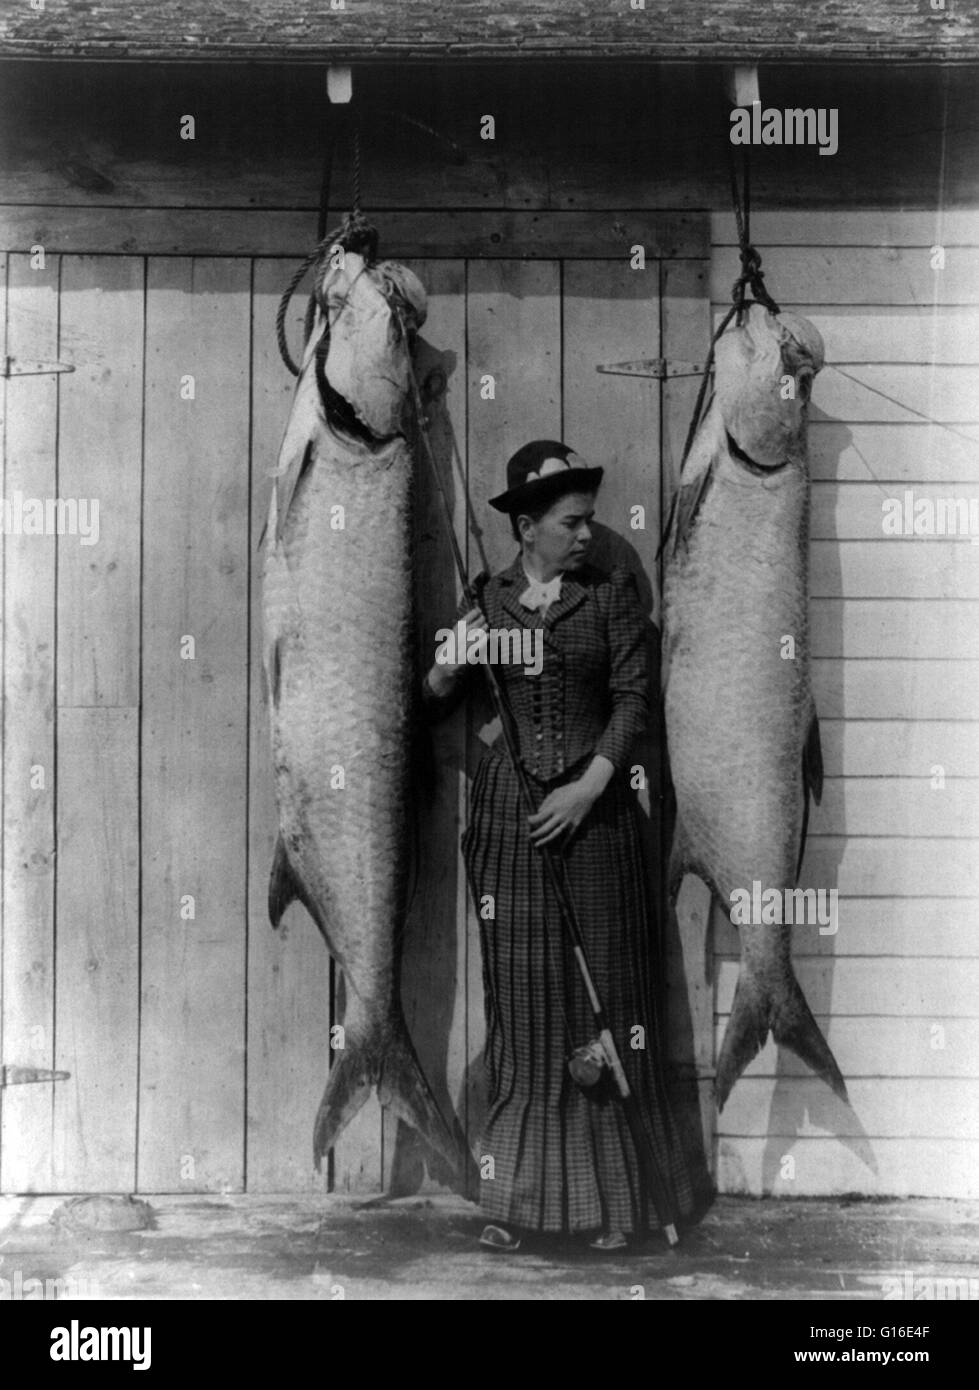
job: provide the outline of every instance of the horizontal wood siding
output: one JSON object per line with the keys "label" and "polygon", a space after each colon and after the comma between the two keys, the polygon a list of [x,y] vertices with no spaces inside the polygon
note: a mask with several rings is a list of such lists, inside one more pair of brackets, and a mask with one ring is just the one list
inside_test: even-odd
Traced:
{"label": "horizontal wood siding", "polygon": [[[975,1087],[979,1078],[979,947],[979,665],[979,546],[967,536],[889,537],[881,526],[887,499],[973,498],[979,510],[979,376],[976,371],[979,283],[979,216],[973,210],[905,214],[844,209],[838,215],[759,212],[752,225],[771,291],[783,306],[806,313],[825,336],[827,367],[815,380],[811,436],[814,474],[811,561],[815,692],[821,715],[827,779],[822,805],[814,811],[801,884],[839,890],[838,930],[792,927],[796,970],[847,1079],[853,1110],[846,1109],[792,1057],[768,1044],[734,1092],[717,1125],[717,1175],[722,1191],[968,1195],[979,1193]],[[715,932],[715,1046],[720,1046],[736,983],[738,943],[726,922]],[[718,210],[712,225],[711,295],[715,317],[723,311],[737,267],[730,215]],[[944,268],[935,268],[934,247],[945,248]]]}

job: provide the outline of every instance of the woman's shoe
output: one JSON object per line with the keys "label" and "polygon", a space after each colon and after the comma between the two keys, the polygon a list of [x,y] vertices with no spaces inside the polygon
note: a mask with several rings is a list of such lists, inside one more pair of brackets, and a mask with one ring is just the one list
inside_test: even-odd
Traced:
{"label": "woman's shoe", "polygon": [[616,1230],[602,1233],[589,1243],[589,1249],[603,1253],[616,1252],[626,1249],[628,1244],[626,1235],[621,1231]]}
{"label": "woman's shoe", "polygon": [[495,1252],[514,1252],[520,1249],[521,1239],[502,1226],[494,1224],[487,1224],[483,1229],[478,1242],[482,1248]]}

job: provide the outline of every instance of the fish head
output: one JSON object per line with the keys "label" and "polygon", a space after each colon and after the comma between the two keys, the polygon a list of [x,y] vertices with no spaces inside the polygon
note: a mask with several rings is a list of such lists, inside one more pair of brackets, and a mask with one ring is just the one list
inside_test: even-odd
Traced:
{"label": "fish head", "polygon": [[409,384],[409,367],[413,335],[425,320],[427,306],[424,288],[412,271],[391,261],[369,266],[357,252],[348,251],[333,257],[317,291],[329,323],[329,343],[324,369],[329,384],[349,403],[362,423],[376,436],[383,438],[399,431]]}
{"label": "fish head", "polygon": [[742,453],[760,468],[775,468],[802,453],[813,379],[824,363],[824,346],[817,328],[805,318],[791,313],[773,314],[759,305],[749,305],[741,326],[724,332],[716,345],[714,394],[727,432]]}

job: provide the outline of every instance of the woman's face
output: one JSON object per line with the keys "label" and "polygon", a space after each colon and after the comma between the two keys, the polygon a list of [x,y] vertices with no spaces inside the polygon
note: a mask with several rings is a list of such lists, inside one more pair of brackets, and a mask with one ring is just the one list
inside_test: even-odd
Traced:
{"label": "woman's face", "polygon": [[558,501],[536,522],[524,517],[520,520],[523,548],[533,552],[541,564],[548,570],[576,570],[584,563],[592,535],[590,524],[594,516],[595,492],[568,493]]}

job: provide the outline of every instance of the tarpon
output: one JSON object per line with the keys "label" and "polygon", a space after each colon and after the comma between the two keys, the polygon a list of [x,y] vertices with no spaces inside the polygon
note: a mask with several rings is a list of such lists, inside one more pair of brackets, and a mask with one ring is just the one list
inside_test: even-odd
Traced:
{"label": "tarpon", "polygon": [[409,730],[412,682],[412,577],[410,550],[413,461],[402,430],[411,345],[406,339],[425,319],[425,292],[411,270],[389,263],[369,267],[357,253],[336,254],[318,292],[316,312],[278,462],[267,528],[263,586],[264,640],[279,830],[269,890],[269,915],[276,927],[291,900],[303,902],[343,971],[347,993],[343,1030],[314,1127],[314,1155],[317,1165],[376,1085],[381,1102],[417,1131],[457,1173],[464,1162],[459,1141],[439,1111],[409,1038],[400,1002],[397,942],[404,928],[409,827]]}
{"label": "tarpon", "polygon": [[[807,412],[813,378],[825,361],[821,336],[804,317],[748,306],[741,326],[727,330],[716,345],[714,392],[683,468],[664,545],[664,692],[669,758],[678,809],[668,883],[674,900],[687,870],[700,876],[727,913],[746,894],[792,891],[799,877],[811,795],[819,802],[822,786],[820,739],[809,668],[808,575],[810,481],[806,445]],[[718,1106],[769,1036],[792,1050],[845,1100],[846,1089],[838,1066],[816,1023],[791,967],[789,927],[755,913],[739,927],[742,965],[716,1071]]]}

